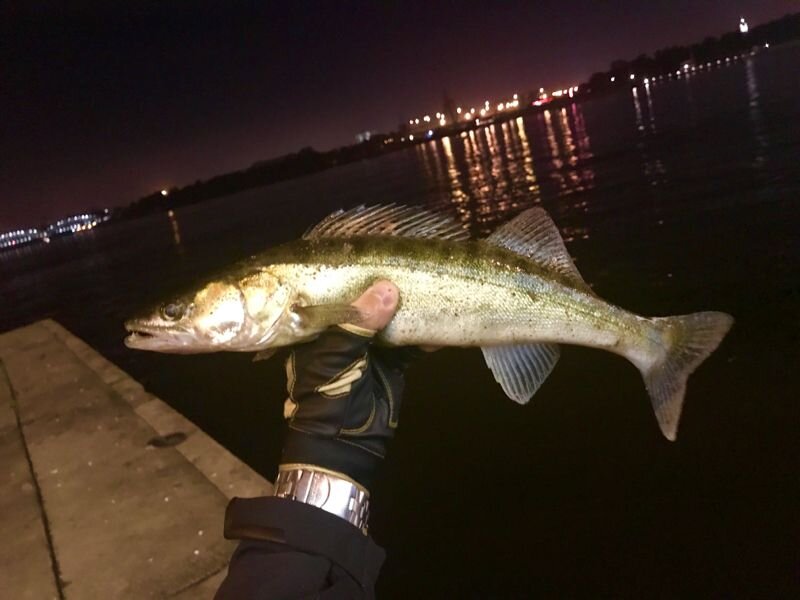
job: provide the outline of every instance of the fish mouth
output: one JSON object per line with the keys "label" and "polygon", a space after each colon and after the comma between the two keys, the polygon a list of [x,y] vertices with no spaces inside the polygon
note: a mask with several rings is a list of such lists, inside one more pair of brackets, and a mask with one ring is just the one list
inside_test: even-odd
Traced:
{"label": "fish mouth", "polygon": [[169,342],[174,336],[180,332],[171,327],[166,327],[147,324],[136,321],[129,321],[124,324],[125,328],[130,334],[124,338],[124,343],[127,347],[135,349],[158,349],[169,344]]}

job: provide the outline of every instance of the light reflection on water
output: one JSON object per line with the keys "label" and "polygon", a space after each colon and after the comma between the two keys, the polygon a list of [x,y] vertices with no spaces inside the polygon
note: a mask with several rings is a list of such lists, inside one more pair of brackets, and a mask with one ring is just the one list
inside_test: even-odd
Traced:
{"label": "light reflection on water", "polygon": [[178,221],[174,210],[170,209],[167,214],[172,230],[174,243],[177,250],[179,254],[182,254],[184,250],[181,242],[180,229]]}
{"label": "light reflection on water", "polygon": [[532,197],[538,198],[540,194],[539,186],[536,177],[530,148],[522,116],[514,120],[515,128],[511,129],[516,133],[521,151],[521,155],[524,174],[524,178],[527,184],[527,189]]}
{"label": "light reflection on water", "polygon": [[745,61],[746,81],[748,96],[749,114],[756,148],[753,166],[759,168],[763,166],[766,159],[765,153],[769,143],[765,130],[763,118],[759,104],[759,97],[758,82],[752,57],[748,56]]}
{"label": "light reflection on water", "polygon": [[[433,196],[452,207],[464,222],[480,234],[488,233],[498,224],[524,208],[541,202],[543,192],[538,171],[545,172],[557,197],[586,192],[594,188],[595,172],[591,163],[594,157],[581,105],[571,104],[552,111],[546,110],[541,113],[497,123],[419,145],[415,151],[420,167]],[[546,150],[537,154],[530,144],[531,135],[537,139],[542,131]],[[585,206],[585,199],[574,202],[577,209]]]}
{"label": "light reflection on water", "polygon": [[646,100],[646,116],[643,118],[643,109],[640,99],[640,88],[636,87],[631,90],[639,139],[636,144],[641,156],[644,173],[651,186],[663,185],[666,181],[666,170],[661,159],[654,155],[650,138],[657,133],[649,84],[644,85]]}

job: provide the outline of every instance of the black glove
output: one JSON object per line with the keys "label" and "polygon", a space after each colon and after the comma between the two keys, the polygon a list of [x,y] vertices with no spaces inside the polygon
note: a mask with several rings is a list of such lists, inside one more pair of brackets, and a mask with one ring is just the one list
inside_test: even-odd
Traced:
{"label": "black glove", "polygon": [[375,474],[386,452],[387,445],[397,426],[404,384],[403,371],[419,350],[414,348],[384,349],[372,343],[374,332],[354,326],[346,325],[330,328],[315,341],[296,347],[287,361],[289,430],[283,449],[282,464],[301,464],[312,465],[344,474],[368,489],[372,486]]}

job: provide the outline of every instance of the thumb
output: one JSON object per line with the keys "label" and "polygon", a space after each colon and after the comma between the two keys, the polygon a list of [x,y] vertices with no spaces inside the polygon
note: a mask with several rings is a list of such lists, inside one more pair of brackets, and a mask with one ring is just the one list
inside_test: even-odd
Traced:
{"label": "thumb", "polygon": [[375,330],[383,329],[392,319],[397,309],[399,301],[399,290],[392,282],[385,280],[379,280],[374,283],[357,299],[351,305],[358,308],[363,316],[359,326]]}

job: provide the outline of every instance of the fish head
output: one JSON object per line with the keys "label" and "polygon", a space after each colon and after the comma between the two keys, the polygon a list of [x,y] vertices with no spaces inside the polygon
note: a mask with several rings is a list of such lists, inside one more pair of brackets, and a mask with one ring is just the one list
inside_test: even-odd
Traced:
{"label": "fish head", "polygon": [[207,283],[195,291],[172,298],[149,311],[145,316],[127,321],[124,326],[130,333],[124,340],[129,348],[171,353],[201,353],[221,351],[256,351],[271,347],[278,337],[292,301],[292,289],[264,270],[237,280],[215,280]]}

